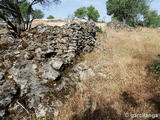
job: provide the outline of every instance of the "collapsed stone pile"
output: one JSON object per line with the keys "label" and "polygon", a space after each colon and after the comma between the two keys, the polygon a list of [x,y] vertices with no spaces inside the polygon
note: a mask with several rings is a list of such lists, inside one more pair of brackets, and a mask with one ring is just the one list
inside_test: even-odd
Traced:
{"label": "collapsed stone pile", "polygon": [[[80,52],[91,52],[95,44],[95,38],[96,34],[95,25],[93,22],[86,22],[82,23],[73,23],[67,24],[61,27],[57,26],[54,27],[48,26],[39,25],[31,30],[31,32],[24,32],[21,39],[16,39],[6,36],[1,36],[0,41],[0,119],[6,116],[8,109],[12,114],[17,112],[20,114],[31,111],[35,113],[37,117],[41,117],[46,116],[50,113],[56,116],[58,114],[55,108],[55,100],[57,101],[56,97],[64,98],[68,98],[70,94],[70,91],[67,91],[69,86],[75,84],[76,79],[71,79],[71,76],[66,74],[71,74],[66,70],[69,66],[73,64],[76,57]],[[63,91],[65,95],[62,95]],[[61,103],[61,101],[58,102]]]}
{"label": "collapsed stone pile", "polygon": [[117,30],[121,30],[132,31],[134,30],[134,28],[129,26],[130,25],[125,24],[122,22],[113,21],[108,23],[107,22],[107,27],[111,29]]}

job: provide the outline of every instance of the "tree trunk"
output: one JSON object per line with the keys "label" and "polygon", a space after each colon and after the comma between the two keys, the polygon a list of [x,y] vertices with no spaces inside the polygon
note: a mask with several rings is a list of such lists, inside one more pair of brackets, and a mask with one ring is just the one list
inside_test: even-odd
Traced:
{"label": "tree trunk", "polygon": [[123,20],[123,24],[126,24],[126,21],[124,17]]}

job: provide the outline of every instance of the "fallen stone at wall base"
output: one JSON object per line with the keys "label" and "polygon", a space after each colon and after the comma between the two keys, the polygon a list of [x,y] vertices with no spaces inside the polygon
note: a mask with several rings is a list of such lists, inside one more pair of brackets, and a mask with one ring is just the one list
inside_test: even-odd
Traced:
{"label": "fallen stone at wall base", "polygon": [[[55,93],[62,98],[68,99],[71,93],[71,92],[67,90],[69,87],[75,85],[77,79],[72,79],[64,73],[67,68],[68,67],[74,64],[74,60],[79,53],[84,52],[91,52],[95,46],[96,36],[95,23],[91,22],[85,22],[83,23],[70,23],[65,25],[61,27],[55,26],[56,27],[39,25],[37,28],[31,30],[31,32],[26,32],[22,33],[22,38],[16,40],[13,38],[5,36],[3,37],[4,41],[0,41],[0,71],[4,71],[4,73],[0,72],[0,89],[4,89],[0,93],[0,113],[2,117],[5,110],[9,108],[13,113],[17,114],[22,112],[31,111],[35,113],[37,117],[43,117],[48,115],[47,113],[53,114],[55,117],[59,113],[56,108],[56,104],[48,105],[53,98],[57,101],[56,99],[62,100],[54,97]],[[18,100],[20,104],[22,104],[24,108],[14,102],[16,95],[17,97],[18,87],[20,91],[19,96],[16,100]],[[14,84],[10,84],[5,80],[9,79],[3,74],[6,72]],[[64,89],[65,95],[62,94]],[[21,107],[23,109],[18,109]],[[25,104],[23,103],[25,100]]]}
{"label": "fallen stone at wall base", "polygon": [[1,77],[0,82],[0,119],[2,119],[6,114],[8,110],[9,109],[7,109],[10,104],[14,101],[14,99],[18,97],[19,95],[20,90],[19,89],[17,85],[13,83],[9,82],[5,80],[4,81],[4,77],[5,76]]}
{"label": "fallen stone at wall base", "polygon": [[53,81],[57,80],[60,76],[60,73],[54,69],[52,67],[50,64],[44,64],[40,69],[39,71],[42,75],[43,79],[45,79]]}

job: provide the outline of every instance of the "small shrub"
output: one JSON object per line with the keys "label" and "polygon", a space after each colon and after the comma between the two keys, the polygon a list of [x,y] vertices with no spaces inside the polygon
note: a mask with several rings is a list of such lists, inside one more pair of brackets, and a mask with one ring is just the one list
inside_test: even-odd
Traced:
{"label": "small shrub", "polygon": [[157,63],[157,64],[150,67],[150,71],[151,70],[157,74],[160,74],[160,62]]}
{"label": "small shrub", "polygon": [[153,65],[150,67],[148,68],[155,73],[156,75],[157,73],[157,78],[160,79],[160,61],[158,62],[154,65]]}
{"label": "small shrub", "polygon": [[49,19],[54,19],[54,16],[50,15],[46,18]]}
{"label": "small shrub", "polygon": [[96,26],[96,32],[103,33],[102,29],[100,27]]}

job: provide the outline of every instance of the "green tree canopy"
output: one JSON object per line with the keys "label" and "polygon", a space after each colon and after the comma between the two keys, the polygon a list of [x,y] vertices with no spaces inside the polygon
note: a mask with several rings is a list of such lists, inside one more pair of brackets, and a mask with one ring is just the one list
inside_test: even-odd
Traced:
{"label": "green tree canopy", "polygon": [[119,21],[123,21],[123,22],[128,24],[132,26],[133,26],[140,21],[141,21],[141,19],[144,15],[146,13],[149,11],[149,6],[150,0],[108,0],[106,3],[107,13],[108,15],[112,15],[114,19],[117,19]]}
{"label": "green tree canopy", "polygon": [[[22,31],[29,30],[31,28],[31,24],[34,18],[42,18],[42,16],[44,16],[41,11],[32,9],[34,5],[39,4],[44,5],[48,5],[45,3],[50,3],[52,2],[57,4],[62,1],[60,0],[0,0],[0,18],[7,23],[8,27],[7,27],[11,34],[12,32],[13,34],[15,36],[20,36],[20,34]],[[13,33],[12,31],[13,31],[15,32]]]}
{"label": "green tree canopy", "polygon": [[82,19],[85,19],[86,16],[88,20],[92,20],[96,22],[100,16],[99,12],[97,12],[99,11],[94,8],[96,7],[93,7],[92,5],[90,6],[86,8],[87,7],[82,7],[78,9],[74,12],[75,17]]}
{"label": "green tree canopy", "polygon": [[89,6],[87,9],[87,16],[88,20],[90,20],[97,21],[100,16],[99,11],[98,13],[98,9],[97,11],[93,6]]}
{"label": "green tree canopy", "polygon": [[54,19],[54,16],[50,15],[46,18],[49,19]]}
{"label": "green tree canopy", "polygon": [[[26,19],[27,19],[27,11],[30,5],[30,3],[26,1],[20,4],[20,10],[23,18]],[[42,11],[38,9],[33,10],[32,8],[31,10],[31,14],[34,19],[40,19],[44,17],[44,15]]]}
{"label": "green tree canopy", "polygon": [[[26,19],[27,19],[27,11],[30,5],[26,0],[25,2],[21,3],[19,7],[20,7],[20,10],[23,18]],[[33,9],[32,8],[32,10],[33,10]]]}
{"label": "green tree canopy", "polygon": [[160,15],[158,15],[157,11],[153,10],[152,10],[147,13],[146,14],[144,17],[144,22],[145,26],[150,27],[154,27],[152,28],[159,27],[160,27]]}
{"label": "green tree canopy", "polygon": [[82,19],[84,19],[86,17],[87,11],[85,7],[80,7],[82,8],[78,8],[74,13],[75,17]]}
{"label": "green tree canopy", "polygon": [[34,11],[33,9],[32,15],[34,19],[42,19],[44,16],[43,12],[41,10],[37,9],[35,9]]}

